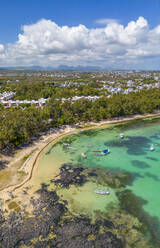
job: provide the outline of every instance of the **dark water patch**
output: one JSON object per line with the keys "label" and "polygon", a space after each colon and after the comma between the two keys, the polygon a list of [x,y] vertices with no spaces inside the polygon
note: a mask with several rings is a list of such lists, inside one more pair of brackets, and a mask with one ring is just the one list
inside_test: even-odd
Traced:
{"label": "dark water patch", "polygon": [[128,121],[130,122],[126,122],[118,124],[117,123],[117,128],[121,129],[120,130],[120,131],[124,131],[129,130],[134,128],[135,129],[140,126],[140,122],[138,121]]}
{"label": "dark water patch", "polygon": [[118,124],[116,124],[117,128],[119,128],[119,132],[124,132],[126,131],[140,129],[145,127],[143,126],[147,127],[151,127],[149,126],[153,127],[153,126],[158,124],[159,122],[160,124],[160,120],[159,118],[151,119],[153,118],[149,119],[148,118],[146,119],[138,120],[134,120]]}
{"label": "dark water patch", "polygon": [[153,135],[149,137],[152,139],[157,139],[158,137],[158,135]]}
{"label": "dark water patch", "polygon": [[103,131],[101,130],[96,129],[93,129],[89,130],[82,130],[84,131],[80,132],[80,136],[84,135],[85,136],[90,136],[94,137],[95,136],[98,134],[99,134],[99,132]]}
{"label": "dark water patch", "polygon": [[160,137],[160,133],[158,132],[154,134],[157,136],[155,137],[159,138]]}
{"label": "dark water patch", "polygon": [[129,190],[124,190],[126,191],[118,192],[117,191],[117,196],[119,200],[120,206],[120,208],[133,216],[139,219],[139,221],[143,224],[139,230],[141,232],[145,235],[149,230],[149,232],[151,235],[151,241],[155,246],[153,247],[157,248],[160,247],[160,240],[159,236],[160,232],[160,223],[157,217],[152,217],[145,212],[143,208],[144,205],[148,203],[148,201],[147,201],[142,198],[135,195]]}
{"label": "dark water patch", "polygon": [[154,180],[159,182],[160,180],[158,176],[153,174],[149,172],[145,173],[145,176],[152,178]]}
{"label": "dark water patch", "polygon": [[122,131],[127,131],[135,129],[143,128],[145,124],[146,127],[148,123],[148,125],[150,125],[150,121],[146,120],[148,121],[144,120],[131,120],[131,121],[120,123],[117,124],[117,128],[119,128],[121,132]]}
{"label": "dark water patch", "polygon": [[[107,167],[107,165],[105,165],[103,166],[102,164],[98,166],[97,167],[97,163],[95,164],[89,165],[89,168],[88,165],[84,165],[84,161],[81,161],[78,163],[85,167],[83,168],[88,168],[92,170],[94,169],[96,173],[100,176],[101,174],[105,179],[106,184],[107,182],[110,177],[110,176],[116,178],[116,175],[127,175],[124,178],[128,179],[125,181],[122,180],[120,184],[118,185],[124,186],[129,185],[131,186],[135,180],[137,180],[139,178],[144,178],[144,176],[137,172],[128,171],[123,169],[122,168],[117,166],[116,168]],[[101,184],[101,182],[102,178],[100,177],[99,183]],[[119,176],[118,181],[120,178]]]}
{"label": "dark water patch", "polygon": [[115,140],[107,142],[104,143],[105,146],[119,147],[123,147],[127,148],[127,153],[131,155],[145,155],[146,153],[146,147],[148,150],[149,144],[150,146],[151,141],[150,139],[143,136],[128,136],[128,138],[121,141],[115,141]]}
{"label": "dark water patch", "polygon": [[145,169],[146,168],[150,168],[150,167],[146,162],[137,160],[133,160],[132,162],[131,160],[132,165],[138,168]]}
{"label": "dark water patch", "polygon": [[82,131],[80,134],[81,137],[82,135],[89,136],[94,136],[92,137],[99,135],[101,136],[102,135],[105,133],[106,136],[106,132],[110,133],[112,131],[116,129],[117,129],[117,128],[111,125],[112,126],[110,126],[106,128],[98,128],[87,130]]}
{"label": "dark water patch", "polygon": [[148,201],[143,199],[143,198],[135,196],[130,190],[125,190],[121,192],[117,192],[117,195],[120,201],[120,205],[121,209],[125,210],[126,211],[130,214],[131,214],[136,217],[141,217],[141,206],[147,204],[148,202]]}
{"label": "dark water patch", "polygon": [[66,149],[66,145],[63,144],[65,144],[72,145],[70,144],[76,140],[77,139],[73,139],[71,136],[73,135],[70,135],[70,136],[62,139],[58,142],[55,144],[60,145],[61,145],[65,147]]}
{"label": "dark water patch", "polygon": [[129,183],[127,184],[131,186],[132,184],[133,186],[134,181],[140,178],[144,178],[145,177],[140,174],[141,173],[130,172],[131,174],[131,179]]}
{"label": "dark water patch", "polygon": [[118,171],[114,172],[110,170],[106,170],[106,168],[101,168],[103,169],[96,169],[96,174],[98,175],[96,179],[96,183],[97,183],[104,186],[107,185],[113,188],[119,188],[124,187],[130,183],[131,181],[132,176],[129,172],[123,171]]}
{"label": "dark water patch", "polygon": [[146,158],[153,161],[160,161],[156,158],[147,156]]}
{"label": "dark water patch", "polygon": [[[122,186],[130,185],[131,186],[134,182],[135,180],[139,179],[144,178],[144,176],[137,172],[130,172],[122,170],[120,169],[122,168],[113,168],[115,169],[111,169],[107,170],[108,173],[112,175],[114,175],[114,177],[119,174],[126,175],[126,179],[128,180],[122,182],[124,183],[120,186]],[[106,170],[106,168],[103,169]],[[100,170],[102,170],[101,168]]]}

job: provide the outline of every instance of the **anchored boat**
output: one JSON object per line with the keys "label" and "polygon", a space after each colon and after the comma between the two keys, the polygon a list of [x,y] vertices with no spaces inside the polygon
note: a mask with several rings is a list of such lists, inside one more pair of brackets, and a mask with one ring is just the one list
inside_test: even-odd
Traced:
{"label": "anchored boat", "polygon": [[67,147],[72,150],[77,150],[77,148],[70,146]]}
{"label": "anchored boat", "polygon": [[106,155],[110,153],[110,150],[108,149],[106,149],[102,151],[97,151],[96,155],[98,156],[102,156]]}
{"label": "anchored boat", "polygon": [[120,135],[121,140],[122,139],[124,138],[124,134],[122,132]]}
{"label": "anchored boat", "polygon": [[103,190],[95,190],[94,192],[97,194],[105,195],[109,195],[111,193],[109,191]]}
{"label": "anchored boat", "polygon": [[83,158],[87,158],[87,155],[83,153],[81,153],[81,155]]}
{"label": "anchored boat", "polygon": [[99,156],[103,156],[106,155],[110,153],[110,150],[108,149],[106,149],[104,150],[101,152],[96,154]]}
{"label": "anchored boat", "polygon": [[154,150],[154,146],[153,143],[150,147],[150,151],[153,151]]}
{"label": "anchored boat", "polygon": [[67,143],[63,143],[64,146],[69,146],[71,145]]}
{"label": "anchored boat", "polygon": [[108,149],[106,149],[101,152],[102,155],[106,155],[110,153],[110,150]]}

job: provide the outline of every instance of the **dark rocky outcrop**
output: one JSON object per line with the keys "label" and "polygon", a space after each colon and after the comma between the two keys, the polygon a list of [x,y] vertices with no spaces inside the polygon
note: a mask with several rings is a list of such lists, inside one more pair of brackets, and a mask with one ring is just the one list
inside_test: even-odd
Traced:
{"label": "dark rocky outcrop", "polygon": [[32,217],[23,212],[23,213],[12,212],[8,217],[4,218],[2,212],[0,212],[0,248],[16,248],[24,246],[28,246],[28,247],[32,245],[32,239],[36,240],[34,243],[34,247],[38,247],[69,248],[89,248],[96,247],[119,248],[123,248],[122,241],[110,232],[108,231],[104,232],[104,235],[100,234],[100,227],[104,225],[104,228],[111,228],[115,225],[109,221],[105,220],[101,220],[97,221],[93,224],[90,218],[86,216],[82,216],[76,217],[72,215],[67,220],[63,220],[64,216],[69,213],[64,203],[60,202],[58,197],[55,191],[48,191],[47,185],[42,185],[41,189],[37,192],[40,198],[30,201],[34,208],[32,215]]}
{"label": "dark rocky outcrop", "polygon": [[81,248],[86,247],[86,248],[91,247],[96,247],[117,248],[122,248],[123,246],[123,242],[110,232],[105,232],[103,235],[98,233],[100,233],[100,223],[98,222],[94,223],[96,224],[91,224],[90,218],[82,217],[80,218],[75,218],[73,221],[69,222],[63,224],[63,226],[58,227],[55,232],[56,233],[58,238],[55,241],[55,247],[68,247],[72,248],[77,247]]}
{"label": "dark rocky outcrop", "polygon": [[[46,247],[57,248],[124,248],[126,243],[130,248],[129,243],[133,247],[135,236],[136,243],[138,239],[141,243],[141,238],[144,239],[144,244],[141,248],[156,248],[160,246],[148,246],[148,242],[144,238],[147,231],[147,226],[143,225],[147,220],[143,218],[137,225],[137,216],[139,220],[141,216],[141,205],[139,201],[135,199],[134,195],[126,190],[118,191],[117,196],[120,201],[120,209],[118,210],[111,209],[112,211],[98,215],[93,221],[89,216],[80,214],[78,216],[70,213],[67,207],[67,201],[61,200],[54,190],[48,191],[48,185],[42,184],[40,189],[36,192],[39,196],[29,202],[33,208],[31,215],[25,211],[13,212],[15,211],[10,212],[9,216],[5,216],[1,210],[0,215],[0,248],[18,248],[25,247],[46,248]],[[93,181],[98,179],[103,184],[110,179],[119,180],[116,184],[119,188],[119,181],[123,185],[128,181],[129,175],[120,173],[117,174],[107,173],[108,176],[106,180],[106,174],[101,173],[94,169],[86,169],[79,165],[75,166],[64,164],[60,170],[59,178],[51,181],[56,185],[69,188],[69,185],[75,184],[76,186],[80,186],[91,179]],[[129,240],[133,232],[133,240]]]}
{"label": "dark rocky outcrop", "polygon": [[57,185],[59,185],[63,187],[69,187],[69,185],[73,184],[77,186],[82,186],[86,181],[87,183],[87,179],[85,175],[83,175],[84,168],[81,166],[73,166],[69,164],[65,164],[60,168],[59,179],[53,180],[50,181],[53,182]]}

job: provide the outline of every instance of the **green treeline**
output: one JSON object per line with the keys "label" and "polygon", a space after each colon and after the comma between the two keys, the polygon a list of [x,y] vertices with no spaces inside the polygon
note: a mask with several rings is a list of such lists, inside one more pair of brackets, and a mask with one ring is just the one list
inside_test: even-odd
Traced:
{"label": "green treeline", "polygon": [[48,127],[47,124],[48,116],[45,112],[45,110],[41,110],[40,108],[31,107],[25,108],[27,109],[16,108],[2,109],[0,112],[0,148],[3,148],[9,145],[12,145],[17,146],[23,143],[24,142],[29,141],[30,137],[31,137],[37,134],[41,131],[46,129]]}
{"label": "green treeline", "polygon": [[47,107],[51,118],[53,118],[53,125],[58,125],[75,123],[79,121],[97,121],[110,118],[140,113],[141,114],[149,112],[153,112],[153,110],[160,109],[160,89],[152,89],[150,90],[144,90],[140,92],[136,93],[131,93],[127,95],[120,94],[112,96],[111,98],[103,97],[93,102],[89,100],[85,99],[78,100],[73,103],[70,101],[66,101],[62,104],[58,103],[53,99],[51,99]]}
{"label": "green treeline", "polygon": [[24,108],[18,107],[14,108],[4,109],[2,105],[0,105],[0,147],[1,149],[11,144],[17,146],[25,142],[29,141],[31,137],[37,135],[41,131],[46,130],[51,127],[56,127],[61,125],[70,124],[76,123],[80,121],[101,121],[99,120],[134,114],[140,114],[152,112],[156,110],[160,109],[160,89],[151,89],[149,90],[145,90],[135,93],[131,93],[127,95],[119,94],[120,95],[115,95],[109,98],[105,97],[100,98],[93,102],[86,99],[82,99],[74,102],[66,101],[63,103],[59,100],[57,100],[57,94],[51,96],[50,100],[47,104],[43,109],[31,106]]}
{"label": "green treeline", "polygon": [[102,83],[98,83],[98,82],[94,83],[81,85],[68,87],[60,87],[65,82],[57,83],[52,82],[45,81],[47,82],[11,82],[7,83],[5,82],[1,84],[3,91],[12,91],[17,93],[14,97],[15,100],[33,100],[31,99],[37,100],[40,98],[48,98],[53,97],[59,99],[63,98],[62,97],[66,98],[76,96],[74,95],[81,96],[85,96],[92,95],[90,96],[98,95],[102,95],[107,90],[100,91],[99,89],[102,85]]}

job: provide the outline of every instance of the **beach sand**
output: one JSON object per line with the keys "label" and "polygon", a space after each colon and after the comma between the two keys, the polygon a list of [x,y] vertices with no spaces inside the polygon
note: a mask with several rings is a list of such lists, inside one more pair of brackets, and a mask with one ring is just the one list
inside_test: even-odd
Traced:
{"label": "beach sand", "polygon": [[[91,129],[104,127],[110,124],[114,124],[118,123],[131,121],[134,120],[138,120],[148,118],[160,117],[160,113],[158,110],[157,112],[150,114],[138,115],[134,115],[125,117],[115,118],[98,122],[79,123],[83,127],[78,129],[74,126],[69,126],[63,127],[60,129],[53,129],[53,131],[49,133],[47,132],[37,140],[34,141],[30,146],[20,149],[16,150],[15,155],[12,157],[7,156],[3,156],[0,158],[8,162],[7,169],[12,169],[18,162],[22,161],[24,157],[28,156],[27,160],[23,163],[21,164],[17,170],[23,171],[26,175],[22,180],[20,183],[20,180],[16,181],[14,177],[6,183],[5,184],[5,188],[1,188],[0,191],[0,198],[1,198],[5,201],[11,198],[11,193],[16,194],[22,191],[24,187],[25,187],[35,174],[38,166],[37,162],[40,156],[43,151],[48,145],[57,141],[65,136],[84,129]],[[55,176],[57,175],[59,171],[59,167],[55,165],[55,173],[54,171]]]}

